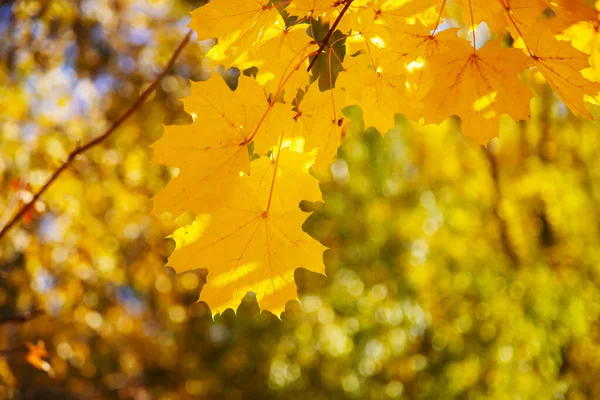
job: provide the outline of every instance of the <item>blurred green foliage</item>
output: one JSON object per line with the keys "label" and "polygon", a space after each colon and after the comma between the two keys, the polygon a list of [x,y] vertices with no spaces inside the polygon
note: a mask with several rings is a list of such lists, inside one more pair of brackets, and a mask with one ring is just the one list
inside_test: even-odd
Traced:
{"label": "blurred green foliage", "polygon": [[[359,108],[346,108],[349,125],[346,140],[328,176],[322,177],[323,204],[301,204],[311,215],[304,229],[331,249],[325,253],[328,278],[299,269],[296,274],[302,304],[291,302],[281,320],[259,309],[250,293],[235,315],[230,310],[214,320],[204,303],[196,303],[205,275],[202,264],[197,271],[177,276],[163,266],[174,243],[163,236],[188,220],[172,222],[149,216],[150,199],[169,179],[172,172],[152,164],[148,146],[161,134],[161,124],[189,122],[178,101],[188,90],[186,79],[205,79],[209,72],[202,56],[207,44],[191,45],[152,99],[107,142],[80,158],[19,226],[0,245],[0,398],[31,399],[407,399],[573,399],[600,398],[599,292],[600,238],[600,143],[597,123],[571,117],[547,88],[539,84],[530,122],[504,121],[500,138],[489,143],[489,151],[462,137],[454,119],[438,127],[416,127],[398,116],[395,128],[385,135],[363,125]],[[120,115],[162,67],[185,32],[186,13],[203,2],[158,0],[80,1],[4,1],[0,6],[0,87],[0,215],[3,223],[79,142],[95,137]],[[39,371],[25,361],[27,342],[45,341],[52,371]],[[30,311],[42,310],[44,314],[29,319]]]}

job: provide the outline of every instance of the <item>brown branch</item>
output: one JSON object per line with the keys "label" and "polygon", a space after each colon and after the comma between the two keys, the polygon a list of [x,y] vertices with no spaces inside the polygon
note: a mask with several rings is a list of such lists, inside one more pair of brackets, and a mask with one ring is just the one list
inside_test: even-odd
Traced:
{"label": "brown branch", "polygon": [[32,310],[18,314],[6,315],[0,315],[0,324],[22,322],[26,322],[39,316],[45,314],[44,310],[40,309],[32,309]]}
{"label": "brown branch", "polygon": [[329,41],[335,30],[342,18],[349,8],[353,1],[354,0],[347,0],[346,4],[338,16],[322,41],[320,46],[318,49],[316,54],[310,63],[307,69],[307,72],[310,72],[316,61],[323,50],[329,43]]}
{"label": "brown branch", "polygon": [[173,66],[178,57],[189,42],[192,33],[191,29],[178,46],[171,58],[160,74],[156,78],[144,91],[140,96],[121,117],[114,122],[103,134],[83,145],[78,147],[70,153],[68,157],[63,163],[50,177],[43,186],[39,189],[28,203],[22,206],[19,210],[0,231],[0,239],[19,221],[27,211],[47,190],[70,165],[77,156],[85,152],[91,148],[101,143],[111,136],[117,128],[131,116],[147,99]]}
{"label": "brown branch", "polygon": [[501,244],[504,251],[512,262],[513,266],[519,266],[519,257],[514,248],[509,235],[507,223],[501,215],[499,208],[499,204],[502,196],[501,191],[497,161],[491,151],[482,146],[481,147],[483,152],[489,163],[491,176],[493,181],[496,194],[496,199],[493,210],[494,214],[500,225]]}
{"label": "brown branch", "polygon": [[13,348],[0,350],[0,356],[5,357],[18,355],[22,353],[26,353],[30,350],[27,347],[23,346]]}

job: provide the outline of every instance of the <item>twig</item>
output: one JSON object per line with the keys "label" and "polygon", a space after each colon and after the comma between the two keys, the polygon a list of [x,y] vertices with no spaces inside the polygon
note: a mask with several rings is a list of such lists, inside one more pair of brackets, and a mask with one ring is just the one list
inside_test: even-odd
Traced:
{"label": "twig", "polygon": [[173,54],[166,66],[153,82],[148,86],[140,96],[121,117],[117,120],[101,135],[85,144],[74,149],[63,163],[50,177],[43,186],[39,189],[28,203],[22,206],[19,210],[0,231],[0,239],[20,220],[27,211],[47,190],[56,180],[69,166],[77,156],[81,154],[104,141],[144,103],[171,68],[180,54],[189,42],[192,32],[190,29]]}
{"label": "twig", "polygon": [[481,147],[483,152],[490,165],[490,171],[496,193],[496,201],[494,205],[494,213],[500,225],[501,244],[504,251],[511,260],[514,266],[519,266],[519,257],[512,245],[508,231],[507,225],[499,210],[499,205],[501,198],[501,190],[498,171],[497,161],[491,151],[482,146]]}
{"label": "twig", "polygon": [[16,322],[25,322],[44,314],[44,310],[40,309],[32,309],[32,310],[18,314],[8,315],[0,315],[0,324]]}
{"label": "twig", "polygon": [[325,37],[322,41],[320,46],[318,49],[316,54],[310,63],[307,69],[307,73],[311,70],[319,56],[322,52],[325,47],[329,44],[329,40],[331,37],[342,18],[349,8],[353,1],[354,0],[348,0],[340,13],[327,33]]}
{"label": "twig", "polygon": [[4,357],[17,355],[21,353],[26,353],[30,350],[26,347],[24,346],[21,346],[17,347],[8,349],[4,349],[0,350],[0,356]]}

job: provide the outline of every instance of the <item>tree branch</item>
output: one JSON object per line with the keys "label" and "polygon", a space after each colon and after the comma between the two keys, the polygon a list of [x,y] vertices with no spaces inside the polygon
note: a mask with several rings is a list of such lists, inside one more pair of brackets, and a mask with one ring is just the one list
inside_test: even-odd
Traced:
{"label": "tree branch", "polygon": [[178,46],[171,58],[160,74],[156,78],[144,91],[140,96],[121,117],[114,122],[103,134],[85,144],[74,149],[60,167],[55,171],[41,188],[37,190],[33,197],[29,202],[22,206],[0,231],[0,239],[16,224],[20,221],[23,216],[27,211],[48,189],[69,166],[77,156],[85,152],[91,148],[101,143],[111,136],[117,128],[125,122],[146,100],[152,93],[160,82],[166,75],[174,64],[178,57],[189,42],[192,33],[191,29]]}
{"label": "tree branch", "polygon": [[32,309],[32,310],[18,314],[8,315],[0,315],[0,324],[10,323],[25,322],[44,314],[44,310],[40,309]]}
{"label": "tree branch", "polygon": [[322,52],[325,47],[329,44],[329,40],[333,34],[337,26],[346,12],[349,8],[353,1],[354,0],[347,0],[346,4],[338,16],[322,41],[320,46],[318,49],[316,54],[313,59],[310,63],[307,69],[307,73],[311,70],[319,56]]}
{"label": "tree branch", "polygon": [[514,248],[509,235],[507,223],[501,215],[499,208],[499,204],[502,197],[497,162],[495,157],[490,150],[482,146],[481,147],[484,155],[489,163],[491,176],[494,184],[494,188],[496,192],[496,199],[493,211],[499,223],[501,244],[502,248],[512,262],[513,266],[519,266],[519,257]]}

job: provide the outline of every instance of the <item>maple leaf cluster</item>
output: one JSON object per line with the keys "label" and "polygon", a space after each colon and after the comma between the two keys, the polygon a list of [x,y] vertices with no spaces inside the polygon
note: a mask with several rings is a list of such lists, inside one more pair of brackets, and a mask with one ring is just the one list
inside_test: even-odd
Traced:
{"label": "maple leaf cluster", "polygon": [[[341,109],[354,104],[361,106],[366,126],[372,126],[384,134],[394,126],[394,115],[400,112],[416,123],[437,124],[454,115],[460,118],[463,133],[483,144],[497,134],[503,113],[516,120],[528,118],[533,93],[520,78],[525,71],[538,71],[573,114],[591,116],[584,103],[586,96],[597,96],[600,85],[585,78],[580,71],[589,67],[588,56],[557,35],[579,22],[597,23],[597,11],[582,0],[329,0],[238,0],[215,0],[192,12],[191,26],[200,40],[217,39],[207,56],[216,64],[254,72],[240,77],[233,92],[217,73],[205,82],[192,82],[191,95],[183,100],[185,110],[195,118],[188,126],[167,126],[161,139],[154,144],[155,161],[179,168],[180,172],[155,198],[154,213],[170,212],[175,217],[186,211],[208,216],[198,239],[174,251],[168,263],[179,272],[205,267],[210,271],[200,297],[216,314],[238,306],[247,291],[255,292],[259,307],[280,315],[287,301],[298,298],[293,273],[298,267],[324,274],[322,255],[325,247],[308,236],[301,227],[307,216],[299,207],[300,200],[321,201],[318,183],[308,170],[323,171],[330,164],[344,138],[346,123]],[[316,33],[324,25],[328,30],[323,38]],[[317,60],[326,70],[317,72]]]}

